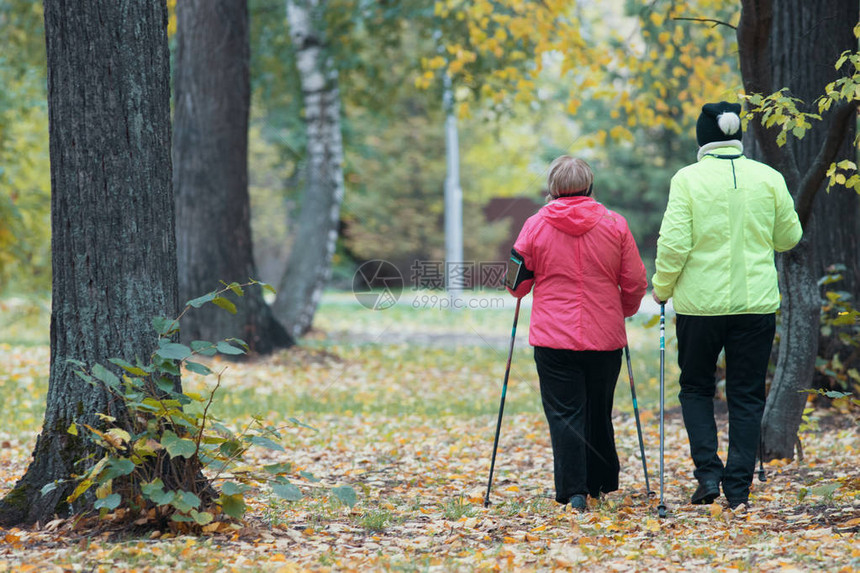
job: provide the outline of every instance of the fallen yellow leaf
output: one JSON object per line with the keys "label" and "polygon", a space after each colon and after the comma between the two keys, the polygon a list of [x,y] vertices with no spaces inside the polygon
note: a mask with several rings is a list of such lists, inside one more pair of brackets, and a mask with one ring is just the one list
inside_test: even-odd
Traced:
{"label": "fallen yellow leaf", "polygon": [[723,507],[716,503],[712,503],[709,507],[709,511],[711,516],[715,518],[720,516],[723,512]]}

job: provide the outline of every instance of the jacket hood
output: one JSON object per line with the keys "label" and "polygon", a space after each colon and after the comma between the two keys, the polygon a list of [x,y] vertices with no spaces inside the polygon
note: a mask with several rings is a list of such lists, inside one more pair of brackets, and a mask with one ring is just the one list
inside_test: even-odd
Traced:
{"label": "jacket hood", "polygon": [[569,235],[576,236],[583,235],[594,227],[606,213],[606,208],[591,197],[578,196],[561,197],[551,201],[540,210],[544,219],[555,228]]}

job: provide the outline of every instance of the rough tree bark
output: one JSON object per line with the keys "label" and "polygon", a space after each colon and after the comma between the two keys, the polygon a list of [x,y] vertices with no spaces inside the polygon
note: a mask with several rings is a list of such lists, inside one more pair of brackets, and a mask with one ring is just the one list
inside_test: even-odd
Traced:
{"label": "rough tree bark", "polygon": [[[814,102],[821,94],[824,86],[839,76],[833,64],[843,51],[857,48],[857,41],[849,24],[858,20],[858,2],[842,1],[828,2],[827,11],[809,3],[784,0],[777,7],[773,29],[774,36],[771,48],[774,85],[790,87],[792,94],[807,103],[807,111],[818,112]],[[815,282],[825,274],[829,265],[836,263],[844,266],[843,279],[829,288],[850,293],[855,306],[860,297],[860,196],[854,191],[839,185],[824,193],[822,185],[812,201],[809,228],[811,239],[811,252],[807,262]],[[791,141],[799,169],[803,172],[810,170],[831,129],[832,115],[827,115],[820,129],[811,130],[803,139]],[[847,368],[858,366],[855,350],[841,343],[836,327],[830,335],[818,334],[817,356],[829,361],[838,351]],[[853,116],[843,122],[849,128],[837,152],[837,159],[855,159],[853,145],[854,125]],[[815,388],[830,383],[816,370],[808,387]]]}
{"label": "rough tree bark", "polygon": [[[857,264],[856,251],[849,250],[856,240],[842,242],[843,237],[857,228],[857,199],[844,190],[833,190],[829,196],[819,192],[825,185],[825,171],[832,161],[853,156],[853,120],[857,104],[843,105],[833,110],[800,141],[790,139],[784,147],[777,146],[775,131],[765,129],[758,121],[751,124],[759,156],[784,175],[804,228],[804,237],[800,245],[791,252],[779,256],[777,261],[782,297],[782,324],[776,370],[765,410],[762,432],[765,459],[793,457],[806,396],[801,390],[811,388],[818,345],[820,296],[817,280],[823,273],[823,266],[836,261],[823,258],[822,253],[840,257],[856,274]],[[811,5],[801,0],[744,0],[738,31],[739,56],[745,91],[767,95],[782,87],[788,87],[792,95],[809,102],[809,108],[826,83],[835,79],[834,63],[842,51],[857,48],[852,29],[858,18],[857,0],[834,0],[823,5]]]}
{"label": "rough tree bark", "polygon": [[324,16],[324,3],[319,0],[287,0],[286,5],[291,38],[295,50],[303,97],[307,141],[306,164],[306,181],[295,241],[275,305],[276,312],[289,327],[293,336],[300,336],[309,330],[324,287],[330,277],[331,263],[337,240],[341,204],[343,200],[344,188],[342,167],[343,152],[340,117],[341,110],[337,71],[332,58],[326,48]]}
{"label": "rough tree bark", "polygon": [[[258,277],[252,248],[247,156],[250,98],[248,13],[246,0],[184,0],[177,3],[177,38],[173,161],[176,203],[179,276],[179,295],[183,302],[217,289],[220,281],[240,283]],[[252,352],[264,354],[293,345],[293,340],[273,315],[259,288],[251,288],[237,305],[237,315],[232,315],[210,304],[190,312],[183,319],[180,332],[183,340],[218,340],[235,336],[247,341]]]}
{"label": "rough tree bark", "polygon": [[[92,505],[93,498],[80,497],[72,508],[64,501],[76,485],[69,477],[85,469],[74,464],[98,452],[91,442],[66,432],[71,424],[102,426],[96,413],[108,413],[122,420],[125,410],[102,389],[88,385],[74,374],[70,358],[91,366],[116,356],[131,361],[149,356],[157,341],[150,322],[153,316],[175,316],[178,310],[170,146],[170,89],[166,2],[117,2],[113,0],[80,3],[46,0],[44,4],[47,55],[51,177],[52,263],[53,268],[50,378],[43,426],[26,473],[0,503],[0,524],[45,522],[57,514],[66,515]],[[63,479],[53,491],[41,496],[42,486]]]}

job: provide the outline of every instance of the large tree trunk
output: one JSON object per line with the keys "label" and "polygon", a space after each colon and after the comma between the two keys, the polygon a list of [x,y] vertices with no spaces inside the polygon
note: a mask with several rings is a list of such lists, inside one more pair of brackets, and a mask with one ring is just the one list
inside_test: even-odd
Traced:
{"label": "large tree trunk", "polygon": [[309,330],[323,290],[330,276],[332,259],[337,241],[340,211],[344,190],[342,166],[343,154],[340,114],[341,110],[337,73],[325,43],[324,9],[319,0],[288,0],[286,4],[291,37],[295,52],[303,96],[307,141],[306,166],[306,181],[296,238],[275,305],[276,312],[290,328],[293,336],[300,336]]}
{"label": "large tree trunk", "polygon": [[[858,2],[843,0],[829,2],[825,13],[816,5],[792,0],[787,7],[779,9],[775,20],[774,79],[778,86],[789,86],[793,95],[807,102],[807,111],[818,112],[815,100],[822,94],[823,86],[837,78],[838,73],[833,64],[843,51],[858,48],[850,23],[858,21]],[[826,288],[850,293],[855,307],[860,299],[860,197],[854,190],[837,185],[824,193],[824,182],[814,199],[808,233],[812,240],[812,252],[807,260],[813,282],[826,274],[830,265],[839,264],[846,268],[840,273],[844,279]],[[804,139],[792,141],[799,170],[809,171],[830,129],[833,116],[825,116],[821,128],[810,131]],[[838,352],[846,369],[860,366],[856,360],[849,359],[855,349],[840,342],[839,331],[851,329],[833,327],[829,335],[817,335],[817,355],[828,361]],[[856,122],[851,116],[846,134],[835,159],[855,159],[853,139]],[[828,380],[816,370],[807,388],[815,388],[828,384]],[[824,296],[815,299],[816,307],[821,307]],[[809,287],[818,295],[821,289],[817,285]],[[802,42],[809,45],[798,46]]]}
{"label": "large tree trunk", "polygon": [[[219,288],[220,281],[240,283],[258,277],[252,249],[247,157],[250,96],[248,12],[246,0],[183,0],[176,5],[178,22],[175,85],[174,189],[176,200],[180,298],[185,301]],[[263,354],[292,345],[294,341],[276,320],[258,288],[252,288],[237,305],[238,313],[234,316],[210,304],[185,315],[181,325],[181,337],[186,341],[199,339],[213,341],[235,336],[247,341],[252,352]]]}
{"label": "large tree trunk", "polygon": [[[170,146],[170,89],[166,2],[117,2],[113,0],[80,3],[46,0],[44,4],[47,52],[50,147],[53,270],[50,377],[45,416],[29,468],[10,493],[0,503],[0,524],[42,522],[89,507],[93,497],[80,497],[71,508],[65,500],[76,485],[71,476],[86,469],[75,464],[99,452],[87,439],[67,433],[70,424],[103,426],[96,413],[110,413],[121,421],[127,412],[101,388],[88,385],[73,373],[72,359],[91,366],[116,356],[131,361],[149,356],[157,341],[150,323],[153,316],[175,316],[178,310]],[[41,496],[42,486],[63,479],[53,491]]]}
{"label": "large tree trunk", "polygon": [[801,391],[811,387],[818,345],[820,303],[817,282],[810,268],[810,239],[804,238],[800,245],[791,251],[780,255],[778,259],[778,273],[782,298],[781,311],[782,320],[775,373],[767,399],[762,424],[763,459],[767,460],[793,457],[798,431],[808,394]]}
{"label": "large tree trunk", "polygon": [[[837,79],[840,74],[833,65],[845,50],[857,50],[858,42],[852,30],[860,15],[860,4],[855,0],[828,0],[825,4],[800,0],[778,0],[775,5],[772,42],[770,48],[773,72],[773,83],[776,88],[789,87],[792,96],[807,102],[803,107],[807,112],[818,113],[816,99],[823,94],[825,85]],[[860,203],[856,192],[843,186],[835,186],[828,192],[823,192],[827,182],[821,181],[814,200],[809,234],[814,237],[810,263],[813,275],[816,280],[825,274],[827,266],[833,263],[843,263],[847,268],[839,288],[860,297],[860,251],[858,247],[858,231],[860,223]],[[812,168],[834,120],[834,113],[823,115],[823,120],[802,139],[790,138],[788,145],[792,147],[797,167],[801,173],[807,173]],[[853,139],[856,121],[853,116],[837,153],[836,160],[855,158]]]}
{"label": "large tree trunk", "polygon": [[[841,106],[830,112],[801,141],[791,138],[785,147],[776,146],[775,133],[756,122],[751,124],[761,158],[784,174],[805,229],[803,242],[794,251],[780,256],[779,273],[783,304],[778,361],[763,420],[764,459],[792,458],[806,397],[801,391],[812,387],[819,335],[818,322],[820,299],[817,281],[828,264],[840,262],[848,267],[847,288],[857,289],[858,257],[856,248],[858,221],[857,198],[854,193],[841,188],[824,195],[824,170],[834,160],[853,157],[854,106]],[[824,85],[836,77],[833,65],[842,51],[857,49],[852,30],[858,18],[857,0],[834,0],[823,5],[796,0],[744,0],[742,17],[738,32],[741,67],[746,92],[768,94],[782,87],[789,87],[792,96],[805,100],[809,111],[817,111],[812,102],[823,92]]]}

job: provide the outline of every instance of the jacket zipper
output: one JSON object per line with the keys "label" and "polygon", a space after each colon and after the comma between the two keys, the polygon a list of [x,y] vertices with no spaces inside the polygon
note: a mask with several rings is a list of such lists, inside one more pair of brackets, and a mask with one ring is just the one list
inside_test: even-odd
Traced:
{"label": "jacket zipper", "polygon": [[731,161],[733,176],[734,188],[737,189],[737,184],[735,168],[734,164],[734,160],[742,156],[740,155],[727,155],[705,154],[720,159],[727,159]]}

